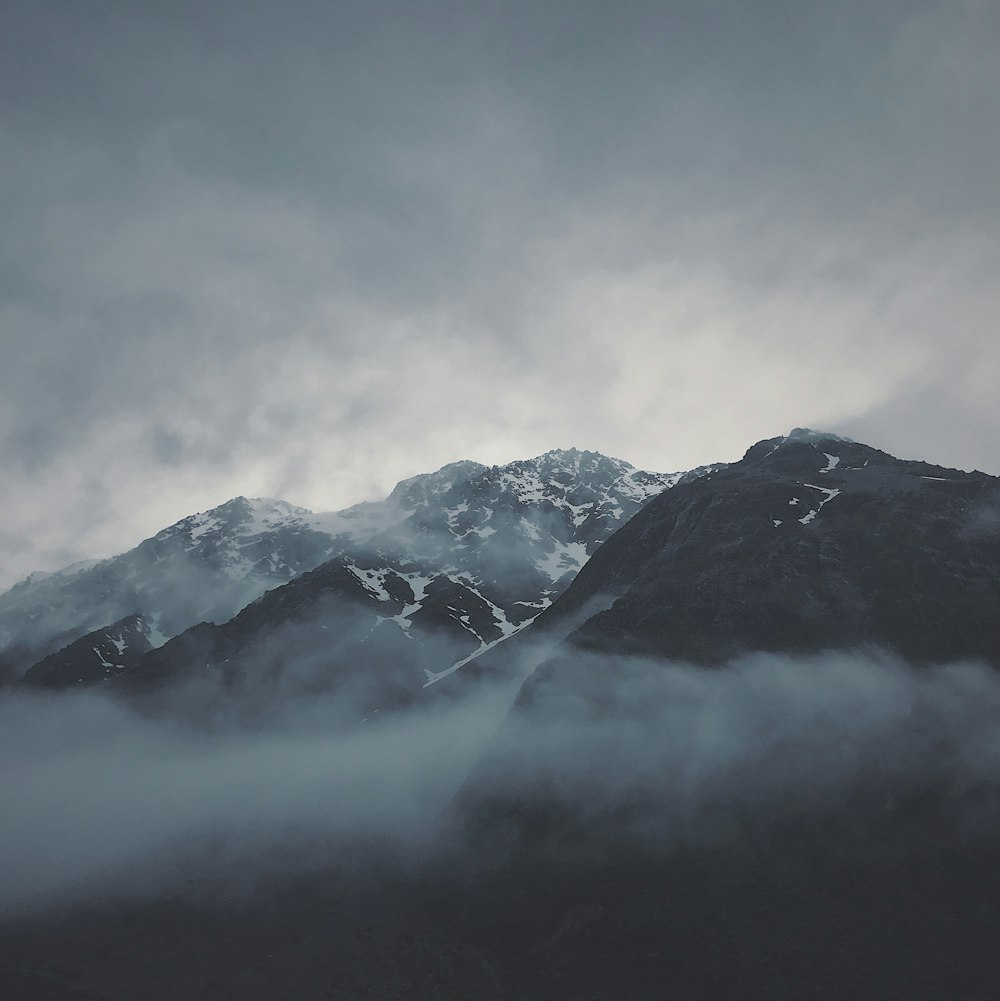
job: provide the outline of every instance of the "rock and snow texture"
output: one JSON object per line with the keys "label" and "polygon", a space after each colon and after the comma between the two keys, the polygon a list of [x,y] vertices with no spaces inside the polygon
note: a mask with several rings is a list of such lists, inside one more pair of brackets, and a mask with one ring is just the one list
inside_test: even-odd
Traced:
{"label": "rock and snow texture", "polygon": [[[222,624],[263,594],[334,558],[351,562],[361,593],[406,637],[413,625],[465,634],[474,646],[505,636],[542,610],[569,582],[596,547],[653,496],[690,474],[654,474],[596,453],[568,449],[493,468],[466,460],[402,481],[384,501],[362,503],[336,513],[316,514],[281,500],[238,497],[214,509],[186,517],[123,555],[28,579],[0,597],[0,668],[15,678],[31,664],[89,632],[135,613],[149,625],[151,646],[157,647],[199,622]],[[398,608],[384,582],[399,576],[411,593]]]}
{"label": "rock and snow texture", "polygon": [[113,624],[85,635],[61,650],[44,658],[26,672],[22,682],[36,687],[61,688],[92,684],[110,680],[118,673],[134,667],[142,656],[152,648],[150,625],[140,616],[132,615]]}
{"label": "rock and snow texture", "polygon": [[281,501],[238,497],[210,511],[186,517],[126,553],[43,576],[33,575],[0,596],[0,679],[20,676],[32,664],[83,635],[134,614],[141,614],[151,626],[154,645],[203,620],[221,622],[269,588],[285,582],[328,557],[336,542],[311,513]]}
{"label": "rock and snow texture", "polygon": [[[563,591],[592,553],[654,495],[693,474],[657,474],[640,471],[623,461],[572,448],[501,466],[460,463],[400,483],[384,503],[366,505],[365,518],[377,529],[365,537],[339,538],[340,550],[321,566],[262,596],[229,622],[211,630],[199,629],[145,658],[138,672],[153,683],[173,676],[195,663],[233,672],[227,665],[267,663],[266,676],[275,678],[288,664],[310,662],[311,684],[361,685],[357,675],[364,672],[365,705],[382,707],[412,699],[421,686],[448,675],[481,652],[519,631]],[[281,634],[280,650],[266,639]]]}
{"label": "rock and snow texture", "polygon": [[659,495],[597,552],[539,623],[553,629],[600,598],[604,607],[573,632],[573,644],[582,649],[714,663],[754,650],[805,652],[873,646],[888,649],[916,663],[979,658],[1000,666],[1000,536],[997,513],[1000,479],[896,458],[868,446],[817,432],[802,430],[752,446],[740,462]]}
{"label": "rock and snow texture", "polygon": [[[811,523],[821,511],[824,506],[841,493],[840,488],[826,488],[807,483],[802,485],[819,492],[823,495],[823,499],[819,501],[817,507],[813,508],[804,516],[797,521],[804,525]],[[830,469],[825,469],[820,472],[828,472]]]}

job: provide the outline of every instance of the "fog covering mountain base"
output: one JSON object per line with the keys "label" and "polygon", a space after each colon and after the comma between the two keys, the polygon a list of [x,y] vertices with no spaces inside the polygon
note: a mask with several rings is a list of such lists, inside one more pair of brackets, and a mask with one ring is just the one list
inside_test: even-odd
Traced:
{"label": "fog covering mountain base", "polygon": [[265,727],[211,733],[136,715],[98,692],[9,696],[2,705],[3,849],[0,983],[40,982],[57,970],[62,984],[103,996],[278,997],[293,984],[299,997],[403,996],[639,999],[664,982],[697,999],[740,986],[745,996],[885,997],[902,984],[910,997],[977,997],[996,974],[999,687],[994,671],[974,664],[915,669],[893,659],[832,654],[806,658],[756,655],[717,670],[587,654],[579,665],[595,691],[553,689],[502,724],[511,690],[395,714],[376,724],[348,726],[332,705],[303,699]]}
{"label": "fog covering mountain base", "polygon": [[[607,539],[563,594],[528,626],[411,701],[361,718],[355,699],[337,688],[263,685],[265,709],[199,718],[203,694],[192,681],[170,686],[174,711],[151,717],[100,690],[57,694],[9,692],[0,704],[0,758],[6,807],[0,817],[0,900],[4,901],[2,986],[109,997],[413,997],[530,999],[757,998],[987,998],[998,979],[1000,693],[994,608],[1000,599],[996,478],[900,460],[833,436],[802,432],[753,446],[741,462],[678,482]],[[257,675],[248,660],[233,705],[253,701]]]}

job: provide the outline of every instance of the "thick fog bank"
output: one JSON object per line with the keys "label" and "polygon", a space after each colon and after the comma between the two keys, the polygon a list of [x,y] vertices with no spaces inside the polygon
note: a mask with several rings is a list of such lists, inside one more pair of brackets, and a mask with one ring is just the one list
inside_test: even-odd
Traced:
{"label": "thick fog bank", "polygon": [[515,803],[515,825],[526,811],[568,810],[577,835],[600,820],[602,829],[655,846],[728,844],[747,835],[773,833],[785,825],[836,824],[848,834],[855,820],[862,841],[870,834],[872,818],[895,825],[918,820],[927,838],[962,839],[1000,828],[1000,675],[983,665],[967,663],[916,669],[886,654],[830,653],[806,658],[756,654],[717,670],[644,660],[575,653],[543,667],[505,726],[504,735],[478,767],[477,779],[462,791],[467,803]]}
{"label": "thick fog bank", "polygon": [[451,843],[440,834],[464,808],[473,846],[508,847],[527,805],[532,809],[566,808],[574,817],[646,846],[718,845],[779,825],[785,818],[841,820],[856,811],[894,818],[928,788],[939,833],[957,841],[999,828],[994,778],[1000,765],[1000,678],[985,667],[964,664],[917,671],[887,657],[832,654],[808,659],[751,656],[718,672],[645,661],[572,656],[512,714],[513,687],[491,687],[464,701],[444,699],[394,714],[350,718],[332,696],[292,700],[262,725],[211,730],[141,716],[98,693],[51,696],[8,694],[0,704],[0,914],[8,917],[101,898],[174,892],[206,878],[250,889],[258,878],[346,864],[375,844],[406,860],[450,861]]}
{"label": "thick fog bank", "polygon": [[206,877],[237,890],[251,888],[257,877],[298,872],[342,860],[346,845],[394,845],[404,852],[424,852],[436,819],[495,732],[513,696],[509,688],[482,692],[473,701],[392,716],[348,719],[334,700],[321,698],[289,704],[263,727],[209,731],[139,715],[103,695],[68,693],[53,697],[8,695],[0,704],[0,916],[53,907],[63,902],[179,890]]}

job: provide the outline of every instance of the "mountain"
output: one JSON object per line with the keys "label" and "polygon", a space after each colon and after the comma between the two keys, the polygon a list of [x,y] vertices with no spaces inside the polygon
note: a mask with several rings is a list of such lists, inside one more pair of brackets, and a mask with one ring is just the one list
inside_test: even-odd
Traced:
{"label": "mountain", "polygon": [[484,655],[478,670],[507,671],[533,642],[544,658],[527,679],[496,742],[468,777],[449,817],[478,870],[455,881],[452,921],[464,941],[495,946],[508,968],[521,968],[539,997],[629,999],[653,996],[786,998],[987,997],[999,970],[992,942],[1000,925],[997,888],[1000,785],[992,752],[1000,727],[1000,478],[906,460],[834,435],[799,429],[752,446],[742,460],[661,493],[598,550],[565,592],[520,637]]}
{"label": "mountain", "polygon": [[523,628],[561,592],[600,545],[657,493],[704,472],[658,474],[641,471],[621,460],[573,449],[552,451],[534,459],[488,468],[465,462],[399,484],[385,503],[406,516],[363,539],[357,538],[322,565],[254,601],[226,624],[196,626],[143,658],[126,681],[134,689],[149,689],[182,675],[215,676],[231,689],[238,687],[268,701],[275,685],[290,684],[353,694],[366,711],[406,704],[481,652]]}
{"label": "mountain", "polygon": [[0,676],[19,677],[36,661],[84,635],[131,615],[141,614],[149,627],[151,642],[156,645],[200,620],[224,621],[264,591],[323,561],[334,548],[336,536],[350,537],[355,524],[368,528],[372,522],[363,506],[335,516],[319,516],[281,501],[237,497],[214,509],[182,519],[126,553],[108,559],[79,564],[53,574],[34,574],[0,596]]}
{"label": "mountain", "polygon": [[[0,659],[11,676],[23,675],[28,667],[88,633],[133,614],[143,616],[153,648],[199,624],[223,624],[264,593],[333,558],[336,562],[292,592],[251,610],[220,641],[203,625],[195,633],[234,654],[240,646],[228,640],[250,622],[270,629],[293,607],[298,618],[332,587],[373,610],[374,619],[395,619],[381,646],[395,649],[414,627],[416,642],[445,639],[455,661],[508,634],[547,606],[599,544],[651,496],[682,478],[682,474],[646,473],[622,461],[572,449],[492,468],[465,460],[400,482],[387,498],[321,516],[279,500],[236,498],[208,512],[186,517],[122,556],[49,575],[35,575],[0,597]],[[190,635],[154,661],[161,666],[193,646]],[[442,663],[429,652],[419,662],[439,670]]]}
{"label": "mountain", "polygon": [[[530,1001],[643,1001],[648,998],[861,1001],[983,1001],[996,995],[1000,917],[1000,669],[1000,478],[905,460],[828,433],[799,430],[752,446],[740,462],[658,480],[589,453],[559,452],[510,467],[451,467],[397,486],[390,519],[378,504],[357,516],[374,527],[313,569],[259,597],[226,623],[196,625],[119,671],[104,691],[169,692],[183,678],[197,702],[214,683],[270,706],[284,690],[345,693],[350,727],[331,727],[331,700],[301,699],[306,721],[291,713],[274,726],[193,731],[124,710],[90,716],[99,699],[26,699],[31,711],[55,707],[33,745],[16,739],[33,805],[49,796],[85,801],[89,759],[114,822],[43,832],[39,854],[46,873],[67,866],[79,845],[94,897],[75,879],[69,905],[0,924],[0,985],[15,997],[473,998]],[[130,734],[154,734],[144,756],[101,750],[91,720],[113,721],[123,712]],[[518,684],[521,690],[497,711],[444,695],[496,674]],[[130,823],[163,798],[167,839],[150,860],[129,837]],[[71,722],[87,753],[61,759],[48,751]],[[444,761],[455,767],[455,780],[420,813]],[[426,713],[373,713],[423,696],[434,701]],[[456,735],[475,731],[479,760]],[[96,852],[121,837],[121,855]]]}
{"label": "mountain", "polygon": [[112,679],[116,673],[134,668],[143,654],[152,649],[150,626],[140,615],[131,615],[109,626],[90,632],[61,650],[44,658],[32,666],[23,677],[22,682],[35,687],[59,689],[81,685],[90,685]]}
{"label": "mountain", "polygon": [[552,628],[599,598],[607,607],[577,626],[566,639],[568,649],[673,659],[712,665],[751,651],[795,653],[879,647],[917,664],[980,658],[1000,668],[1000,477],[898,459],[862,443],[798,428],[789,435],[756,443],[738,462],[686,482],[652,502],[597,553],[558,602],[539,621],[539,628]]}
{"label": "mountain", "polygon": [[[517,695],[512,719],[528,727],[535,711],[552,726],[552,714],[589,712],[597,719],[632,704],[636,690],[649,694],[649,712],[664,681],[693,666],[719,672],[732,664],[809,663],[834,655],[920,667],[968,662],[1000,668],[1000,477],[899,459],[872,447],[826,433],[796,428],[789,435],[758,442],[737,462],[688,479],[653,500],[600,548],[560,597],[517,638],[469,665],[470,678],[486,673],[516,675],[533,651],[542,651]],[[545,762],[522,763],[518,768],[544,767]]]}

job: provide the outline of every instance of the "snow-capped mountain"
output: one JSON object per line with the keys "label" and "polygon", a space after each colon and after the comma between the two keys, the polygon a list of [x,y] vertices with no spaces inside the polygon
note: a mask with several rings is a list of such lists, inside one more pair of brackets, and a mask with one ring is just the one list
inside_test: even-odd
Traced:
{"label": "snow-capped mountain", "polygon": [[[446,665],[428,658],[426,668],[439,671],[514,631],[552,602],[599,544],[655,494],[690,474],[644,472],[623,461],[571,448],[494,468],[466,460],[402,481],[385,500],[359,504],[340,512],[319,515],[281,500],[236,498],[214,509],[185,518],[121,556],[49,575],[30,578],[0,597],[0,648],[9,672],[21,675],[28,666],[85,634],[135,614],[147,623],[153,648],[201,622],[220,625],[263,594],[332,559],[335,563],[288,595],[268,600],[275,606],[302,602],[340,567],[348,576],[340,590],[371,609],[377,620],[392,620],[394,639],[449,635],[455,656]],[[270,605],[247,611],[244,621],[264,614]]]}
{"label": "snow-capped mountain", "polygon": [[634,999],[657,996],[665,984],[682,997],[985,997],[996,974],[998,775],[985,747],[996,740],[998,686],[983,665],[1000,671],[1000,477],[908,461],[831,434],[799,430],[752,446],[741,461],[660,494],[598,550],[567,590],[516,639],[484,655],[497,672],[540,634],[545,657],[521,687],[514,709],[455,801],[453,822],[476,855],[491,851],[503,861],[456,893],[455,913],[477,942],[503,942],[503,955],[530,961],[539,997]]}
{"label": "snow-capped mountain", "polygon": [[[282,501],[237,497],[212,510],[182,519],[124,554],[104,560],[79,564],[53,574],[33,575],[0,596],[0,667],[7,676],[19,676],[33,663],[87,633],[134,614],[143,615],[154,646],[200,620],[225,621],[254,597],[324,560],[335,547],[331,529],[342,525],[334,516],[322,519]],[[345,516],[342,532],[347,535],[353,522]]]}
{"label": "snow-capped mountain", "polygon": [[899,459],[877,449],[832,435],[797,428],[790,435],[757,443],[738,461],[657,498],[595,557],[544,621],[552,624],[601,593],[614,603],[574,630],[572,643],[585,648],[716,663],[751,650],[797,652],[879,645],[918,663],[980,657],[1000,667],[1000,480],[992,476]]}
{"label": "snow-capped mountain", "polygon": [[[300,996],[488,998],[494,1001],[633,1001],[665,994],[695,998],[991,998],[995,992],[1000,905],[996,682],[975,660],[1000,669],[1000,478],[898,459],[834,435],[799,430],[752,446],[740,462],[679,477],[644,474],[599,456],[564,451],[499,468],[462,464],[404,482],[384,501],[347,511],[331,532],[306,512],[287,514],[342,547],[320,565],[267,592],[225,623],[195,625],[127,666],[123,622],[78,640],[55,685],[110,677],[109,689],[140,694],[142,708],[214,709],[218,692],[240,694],[224,708],[268,712],[285,689],[306,694],[276,725],[192,735],[177,727],[187,773],[166,756],[168,819],[200,795],[210,816],[236,814],[239,907],[206,906],[226,869],[225,839],[212,835],[206,852],[211,875],[180,894],[172,839],[166,899],[108,906],[103,875],[99,906],[69,908],[66,918],[0,928],[9,996],[138,996],[149,987],[150,954],[163,970],[161,996],[282,997],[294,981]],[[264,854],[238,803],[244,772],[298,801],[301,772],[325,776],[307,811],[325,816],[340,795],[363,819],[361,828],[320,828],[328,852],[297,851],[293,824],[275,825],[280,871],[260,893],[243,890]],[[507,668],[538,638],[545,654],[505,719],[448,696]],[[428,833],[412,822],[422,768],[441,771],[440,730],[445,752],[466,778]],[[169,730],[156,721],[153,759],[99,776],[112,806],[135,785],[149,803]],[[388,838],[370,819],[359,775],[392,774]],[[200,780],[199,742],[239,764],[233,788]],[[230,533],[214,514],[175,532],[186,546],[218,533],[218,553]],[[461,754],[443,720],[483,731],[487,754]],[[82,794],[45,761],[29,777],[59,796]],[[427,714],[372,714],[423,696],[436,702]],[[90,860],[102,829],[70,831]],[[332,686],[348,698],[341,732],[338,700],[310,697]],[[445,679],[449,667],[517,630]],[[79,704],[89,723],[90,698],[25,702]],[[326,782],[338,757],[350,783]],[[123,881],[144,873],[129,851]],[[56,858],[47,833],[40,846],[46,867]],[[66,587],[88,570],[61,574]],[[379,752],[391,743],[408,761]]]}
{"label": "snow-capped mountain", "polygon": [[317,687],[352,691],[363,705],[381,707],[403,704],[489,647],[517,632],[552,602],[601,543],[657,493],[701,472],[662,474],[640,471],[624,461],[570,448],[496,468],[461,462],[399,484],[382,506],[368,505],[362,515],[382,527],[365,538],[358,533],[327,562],[253,602],[226,624],[193,628],[144,658],[128,682],[141,687],[154,686],[193,669],[203,675],[215,671],[231,684],[252,687],[251,680],[266,677],[270,686],[285,677]]}

